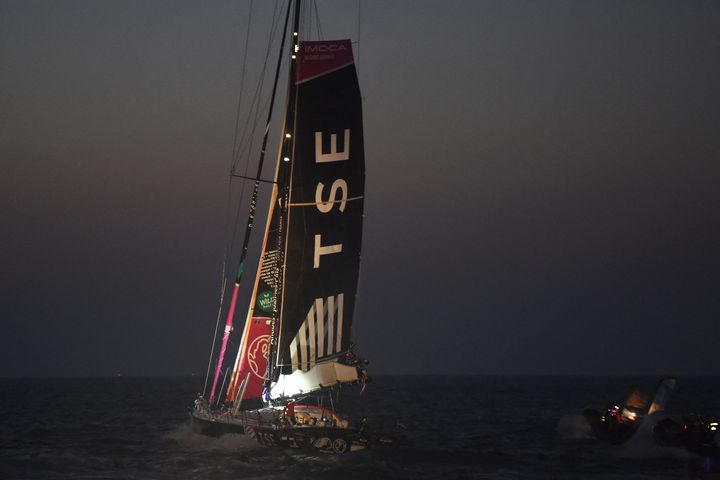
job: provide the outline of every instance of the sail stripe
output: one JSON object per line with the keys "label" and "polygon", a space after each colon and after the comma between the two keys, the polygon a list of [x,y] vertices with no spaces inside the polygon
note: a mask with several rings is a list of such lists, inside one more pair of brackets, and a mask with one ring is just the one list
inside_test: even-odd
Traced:
{"label": "sail stripe", "polygon": [[330,296],[326,298],[316,298],[311,305],[307,314],[297,333],[289,345],[289,364],[293,371],[300,369],[306,371],[312,368],[319,360],[342,351],[344,293],[340,293],[335,296]]}
{"label": "sail stripe", "polygon": [[337,310],[337,325],[336,348],[336,352],[341,352],[341,344],[343,324],[343,312],[344,294],[340,293],[337,297],[338,301]]}
{"label": "sail stripe", "polygon": [[297,338],[294,338],[291,343],[290,346],[290,351],[292,367],[293,371],[298,369],[298,343]]}
{"label": "sail stripe", "polygon": [[319,298],[315,300],[315,309],[317,313],[317,353],[318,357],[322,357],[324,353],[325,323],[324,321],[325,317],[325,314],[323,302],[323,298]]}
{"label": "sail stripe", "polygon": [[310,310],[310,312],[307,317],[309,348],[309,368],[311,368],[315,365],[316,355],[316,344],[315,319],[316,314],[322,315],[322,312],[317,312],[313,305]]}
{"label": "sail stripe", "polygon": [[327,298],[328,328],[327,356],[333,354],[333,339],[334,333],[333,329],[334,325],[334,320],[336,307],[335,302],[335,297],[331,297],[333,296]]}
{"label": "sail stripe", "polygon": [[[299,338],[300,350],[300,368],[306,371],[307,367],[307,346],[306,329],[306,325],[304,322],[300,327],[297,337]],[[311,314],[314,307],[314,305],[311,309]]]}
{"label": "sail stripe", "polygon": [[291,203],[287,204],[291,207],[308,206],[321,206],[330,204],[334,204],[359,200],[363,199],[365,197],[362,195],[348,198],[325,202],[307,202]]}
{"label": "sail stripe", "polygon": [[320,73],[316,75],[306,77],[299,79],[297,83],[299,84],[307,82],[341,69],[353,64],[355,62],[352,60],[341,64],[333,68],[325,70]]}

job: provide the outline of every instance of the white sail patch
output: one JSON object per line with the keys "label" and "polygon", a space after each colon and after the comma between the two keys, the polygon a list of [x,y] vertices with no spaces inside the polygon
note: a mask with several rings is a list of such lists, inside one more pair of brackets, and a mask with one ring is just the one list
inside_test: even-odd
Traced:
{"label": "white sail patch", "polygon": [[[318,209],[322,213],[327,213],[331,211],[335,204],[339,202],[339,208],[340,212],[344,212],[348,197],[348,189],[346,181],[342,179],[336,179],[331,186],[330,195],[330,199],[326,202],[322,201],[322,196],[324,185],[321,181],[318,183],[316,188],[315,203]],[[337,196],[336,194],[339,189],[342,195],[341,199],[337,201]]]}
{"label": "white sail patch", "polygon": [[350,157],[350,129],[344,129],[343,141],[344,140],[343,150],[338,151],[337,146],[337,134],[330,134],[330,153],[323,153],[323,141],[322,137],[323,133],[319,131],[315,132],[315,163],[324,163],[348,160]]}
{"label": "white sail patch", "polygon": [[313,268],[317,270],[320,266],[321,256],[325,255],[338,253],[342,252],[343,244],[331,244],[333,245],[322,246],[322,237],[319,233],[314,236],[314,253]]}
{"label": "white sail patch", "polygon": [[286,397],[309,393],[338,384],[347,383],[355,383],[360,379],[357,366],[345,365],[335,360],[323,362],[318,364],[313,368],[307,371],[297,370],[288,375],[280,375],[277,383],[271,386],[270,394],[272,398]]}
{"label": "white sail patch", "polygon": [[314,367],[318,360],[334,354],[340,353],[342,342],[342,333],[344,302],[344,293],[340,293],[336,296],[315,299],[311,305],[305,320],[300,326],[298,332],[290,344],[290,358],[293,371],[300,369],[306,371]]}

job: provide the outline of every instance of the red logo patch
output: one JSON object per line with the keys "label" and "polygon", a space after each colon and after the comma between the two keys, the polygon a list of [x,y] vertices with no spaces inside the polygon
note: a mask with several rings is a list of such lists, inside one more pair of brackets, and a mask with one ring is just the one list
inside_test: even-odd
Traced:
{"label": "red logo patch", "polygon": [[267,362],[269,351],[269,335],[263,335],[254,339],[248,348],[248,356],[247,356],[250,368],[253,374],[259,378],[264,379],[265,371],[267,367]]}

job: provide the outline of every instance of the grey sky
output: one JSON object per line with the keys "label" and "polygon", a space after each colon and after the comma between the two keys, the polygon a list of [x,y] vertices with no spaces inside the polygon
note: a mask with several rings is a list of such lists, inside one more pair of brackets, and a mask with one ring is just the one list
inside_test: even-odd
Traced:
{"label": "grey sky", "polygon": [[[358,71],[363,94],[367,170],[365,235],[356,342],[376,373],[613,373],[719,374],[720,317],[720,218],[717,213],[720,151],[720,4],[712,1],[559,1],[395,2],[362,0]],[[0,375],[203,374],[215,317],[219,269],[223,254],[225,197],[249,1],[183,2],[1,1],[0,6],[0,219],[2,223]],[[357,2],[321,2],[318,6],[325,36],[358,37]],[[269,9],[257,5],[248,69],[256,71]]]}

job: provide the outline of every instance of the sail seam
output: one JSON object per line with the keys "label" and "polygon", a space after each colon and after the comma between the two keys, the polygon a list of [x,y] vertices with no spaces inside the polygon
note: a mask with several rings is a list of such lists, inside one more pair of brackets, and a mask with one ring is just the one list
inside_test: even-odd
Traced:
{"label": "sail seam", "polygon": [[340,203],[353,201],[360,200],[365,197],[361,195],[362,196],[350,197],[350,198],[331,201],[325,202],[312,202],[290,203],[288,205],[289,207],[310,206],[326,205],[331,204],[336,204]]}
{"label": "sail seam", "polygon": [[301,84],[334,72],[354,64],[354,60],[350,60],[350,61],[346,63],[331,69],[326,70],[321,73],[317,75],[306,78],[300,81],[296,82],[296,86]]}

